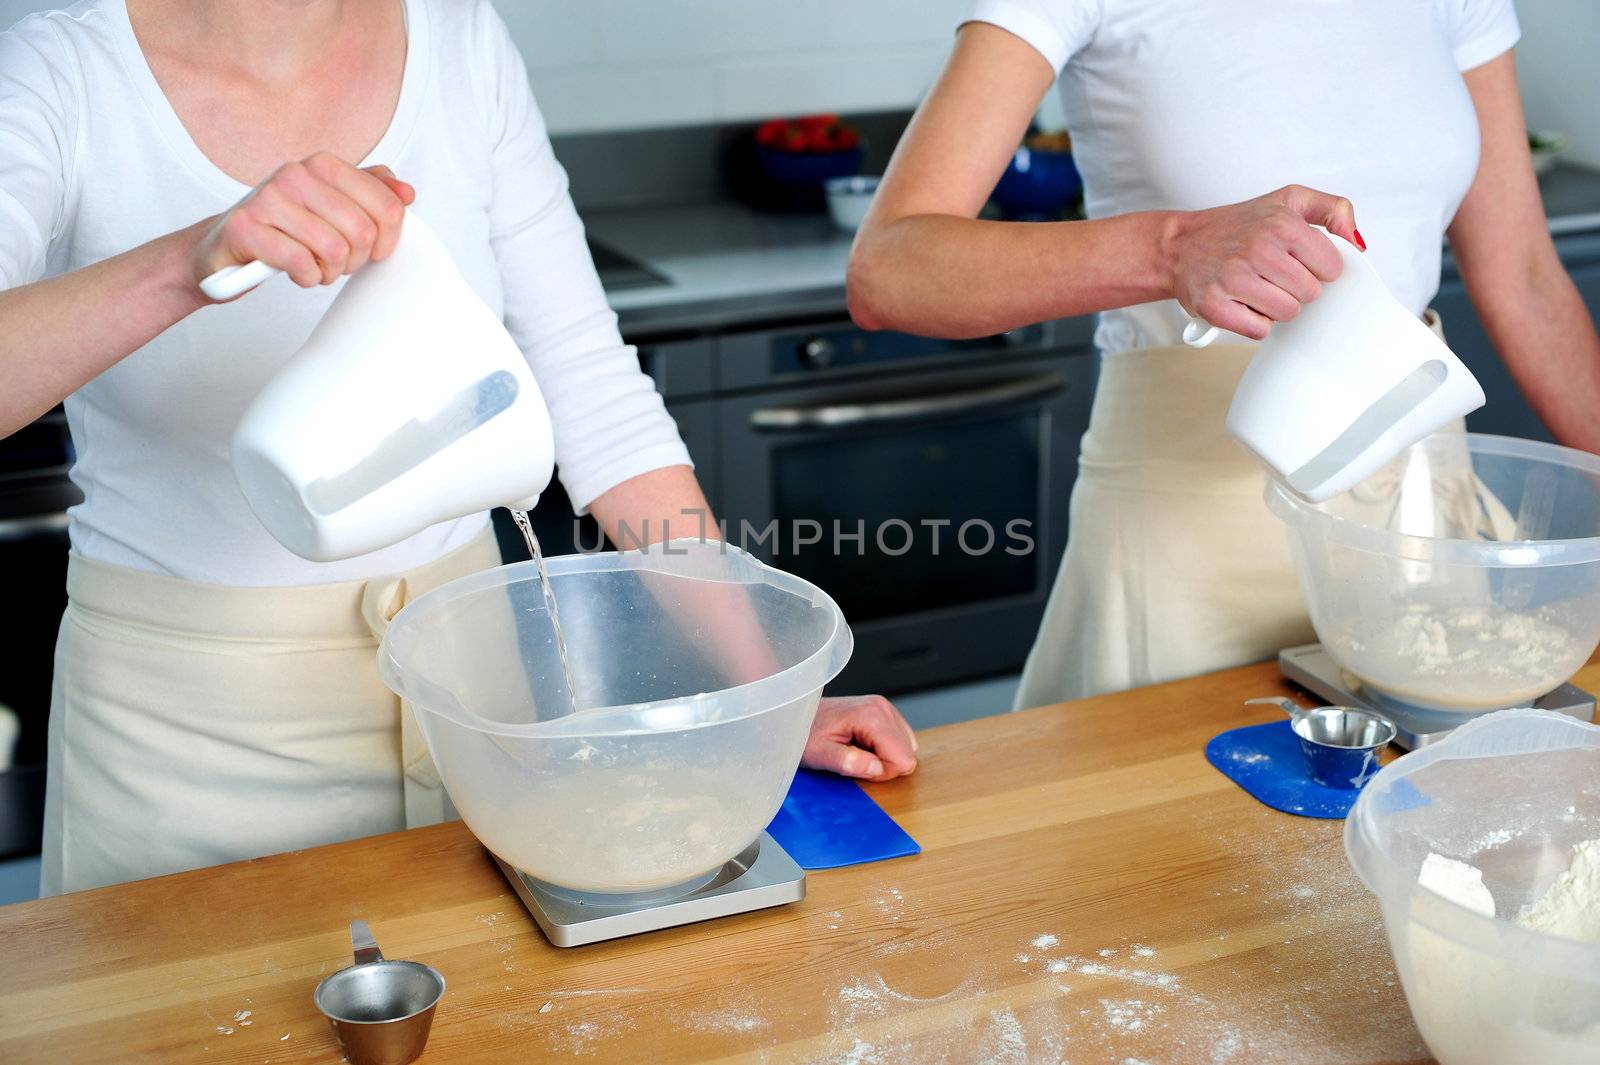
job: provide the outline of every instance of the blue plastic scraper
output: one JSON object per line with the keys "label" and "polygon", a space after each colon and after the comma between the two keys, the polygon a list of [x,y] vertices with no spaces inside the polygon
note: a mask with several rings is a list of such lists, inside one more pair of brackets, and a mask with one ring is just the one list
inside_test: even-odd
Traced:
{"label": "blue plastic scraper", "polygon": [[766,830],[799,866],[808,870],[820,870],[917,854],[922,848],[871,799],[853,780],[828,773],[799,769],[779,812]]}

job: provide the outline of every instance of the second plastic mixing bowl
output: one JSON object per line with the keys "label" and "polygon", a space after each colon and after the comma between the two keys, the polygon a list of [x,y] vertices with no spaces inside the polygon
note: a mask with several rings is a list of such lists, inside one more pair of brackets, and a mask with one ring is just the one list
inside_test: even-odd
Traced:
{"label": "second plastic mixing bowl", "polygon": [[448,793],[468,826],[493,853],[532,877],[575,892],[645,893],[690,887],[750,844],[775,815],[795,773],[824,684],[842,669],[852,649],[851,633],[834,601],[814,586],[725,545],[681,541],[640,552],[575,555],[548,560],[581,709],[571,713],[536,566],[529,561],[456,580],[414,601],[392,621],[379,652],[380,671],[387,685],[412,703]]}
{"label": "second plastic mixing bowl", "polygon": [[1288,526],[1294,560],[1314,629],[1331,657],[1376,697],[1430,709],[1475,712],[1525,705],[1565,682],[1600,644],[1600,456],[1528,440],[1446,432],[1413,445],[1382,472],[1343,495],[1322,504],[1310,504],[1275,482],[1268,485],[1267,504]]}
{"label": "second plastic mixing bowl", "polygon": [[[1345,823],[1345,846],[1353,867],[1380,902],[1398,973],[1418,1028],[1442,1065],[1591,1065],[1600,1058],[1600,945],[1539,932],[1514,920],[1524,907],[1541,897],[1574,859],[1574,847],[1600,836],[1600,728],[1548,712],[1514,710],[1467,723],[1445,739],[1389,764],[1368,784]],[[1430,853],[1476,866],[1494,900],[1496,916],[1485,916],[1419,884],[1419,871]]]}

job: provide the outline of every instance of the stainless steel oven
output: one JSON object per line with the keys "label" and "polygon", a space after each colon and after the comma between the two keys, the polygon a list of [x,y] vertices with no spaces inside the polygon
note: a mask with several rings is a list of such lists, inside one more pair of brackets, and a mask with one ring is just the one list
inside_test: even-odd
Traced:
{"label": "stainless steel oven", "polygon": [[1073,319],[976,340],[948,341],[860,331],[844,319],[724,335],[716,343],[716,503],[731,538],[776,565],[822,586],[839,602],[856,635],[856,654],[835,689],[901,691],[1016,670],[1026,657],[1065,545],[1068,502],[1093,391],[1094,363],[1090,321]]}
{"label": "stainless steel oven", "polygon": [[0,442],[0,570],[6,578],[8,610],[13,620],[7,631],[5,655],[0,656],[0,702],[18,716],[20,730],[10,769],[0,772],[0,859],[37,851],[42,825],[46,740],[54,644],[66,598],[65,576],[68,554],[66,509],[82,498],[66,475],[74,456],[64,414],[58,409]]}

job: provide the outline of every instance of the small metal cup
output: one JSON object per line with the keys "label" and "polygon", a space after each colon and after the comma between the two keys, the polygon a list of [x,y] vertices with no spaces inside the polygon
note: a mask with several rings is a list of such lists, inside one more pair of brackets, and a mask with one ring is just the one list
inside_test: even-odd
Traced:
{"label": "small metal cup", "polygon": [[435,968],[418,962],[385,960],[366,922],[358,919],[350,924],[355,964],[330,974],[320,982],[313,996],[318,1009],[327,1017],[350,1065],[407,1065],[421,1055],[429,1037],[434,1011],[446,987],[444,978]]}
{"label": "small metal cup", "polygon": [[1356,708],[1331,706],[1299,712],[1290,724],[1299,739],[1304,760],[1311,778],[1318,784],[1331,788],[1360,789],[1379,769],[1378,752],[1396,737],[1396,728],[1393,723],[1371,712]]}
{"label": "small metal cup", "polygon": [[1284,697],[1245,700],[1250,704],[1279,705],[1291,718],[1291,727],[1298,738],[1308,774],[1318,785],[1348,790],[1359,789],[1379,771],[1378,752],[1395,739],[1398,730],[1391,721],[1373,712],[1359,708],[1334,706],[1306,710]]}

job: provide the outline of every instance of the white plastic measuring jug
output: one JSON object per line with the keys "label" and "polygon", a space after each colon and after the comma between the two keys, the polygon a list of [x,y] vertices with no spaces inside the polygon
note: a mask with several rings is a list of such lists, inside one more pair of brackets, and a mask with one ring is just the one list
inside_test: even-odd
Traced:
{"label": "white plastic measuring jug", "polygon": [[[1295,492],[1312,502],[1322,502],[1345,491],[1375,473],[1407,447],[1486,403],[1480,383],[1430,328],[1392,296],[1364,254],[1335,234],[1327,234],[1344,261],[1343,273],[1293,319],[1276,323],[1255,353],[1237,387],[1227,417],[1227,430]],[[1194,347],[1209,344],[1221,330],[1195,319],[1184,329],[1183,340]]]}
{"label": "white plastic measuring jug", "polygon": [[[522,352],[490,308],[468,286],[438,235],[409,211],[393,254],[363,267],[350,278],[302,347],[256,397],[235,431],[230,452],[235,476],[250,506],[274,537],[296,554],[316,562],[343,559],[388,546],[441,521],[503,505],[529,510],[553,474],[553,440],[547,407]],[[212,298],[226,299],[248,290],[278,271],[257,262],[216,272],[200,286]]]}

